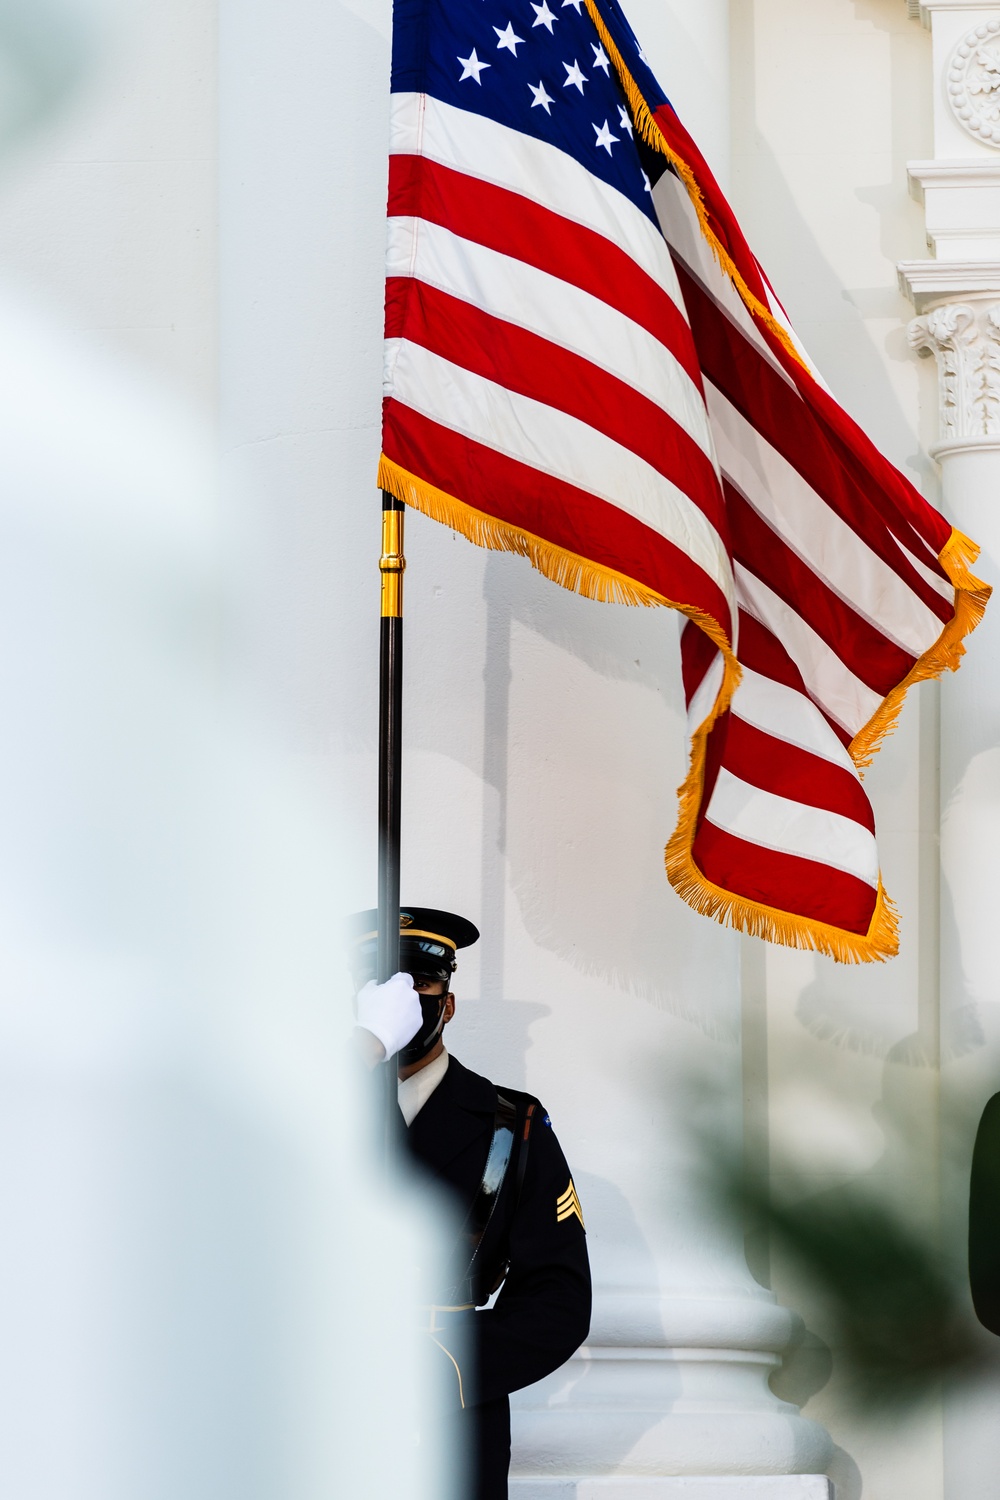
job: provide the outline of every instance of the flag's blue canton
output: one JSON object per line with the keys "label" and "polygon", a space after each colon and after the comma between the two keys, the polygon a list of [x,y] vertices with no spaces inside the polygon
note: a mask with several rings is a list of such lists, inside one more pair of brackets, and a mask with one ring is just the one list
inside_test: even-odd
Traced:
{"label": "flag's blue canton", "polygon": [[622,192],[655,222],[648,182],[636,148],[627,103],[582,0],[395,0],[392,91],[426,93],[441,101],[484,116],[564,150],[595,175]]}

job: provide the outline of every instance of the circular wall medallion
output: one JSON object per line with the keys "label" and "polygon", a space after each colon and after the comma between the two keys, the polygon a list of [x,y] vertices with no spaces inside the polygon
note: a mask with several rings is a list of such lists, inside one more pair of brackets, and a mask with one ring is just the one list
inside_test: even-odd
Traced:
{"label": "circular wall medallion", "polygon": [[995,19],[980,25],[965,35],[953,51],[946,82],[950,103],[958,121],[971,136],[992,145],[1000,146],[1000,20]]}

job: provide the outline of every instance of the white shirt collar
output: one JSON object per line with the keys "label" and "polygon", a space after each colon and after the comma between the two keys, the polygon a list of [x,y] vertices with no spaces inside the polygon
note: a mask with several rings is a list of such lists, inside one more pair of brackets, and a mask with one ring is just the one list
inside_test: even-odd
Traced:
{"label": "white shirt collar", "polygon": [[425,1066],[404,1080],[400,1080],[397,1085],[399,1106],[408,1127],[443,1079],[449,1065],[449,1054],[445,1048],[441,1054]]}

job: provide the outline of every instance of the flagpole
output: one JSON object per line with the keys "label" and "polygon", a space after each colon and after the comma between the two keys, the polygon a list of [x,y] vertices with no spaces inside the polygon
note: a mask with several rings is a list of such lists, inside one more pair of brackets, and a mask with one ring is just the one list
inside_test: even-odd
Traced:
{"label": "flagpole", "polygon": [[[403,637],[404,504],[384,490],[382,494],[382,549],[379,562],[381,588],[379,716],[378,909],[377,981],[384,984],[399,968],[402,659]],[[386,1058],[387,1095],[386,1126],[388,1142],[395,1103],[395,1066],[392,1058]]]}

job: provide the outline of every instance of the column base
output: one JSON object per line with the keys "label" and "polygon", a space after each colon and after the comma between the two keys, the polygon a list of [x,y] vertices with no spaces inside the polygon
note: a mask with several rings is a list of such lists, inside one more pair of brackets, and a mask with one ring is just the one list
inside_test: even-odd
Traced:
{"label": "column base", "polygon": [[565,1477],[512,1477],[509,1483],[509,1500],[834,1500],[833,1482],[825,1475],[797,1474],[793,1475],[659,1476],[592,1476],[576,1479]]}

